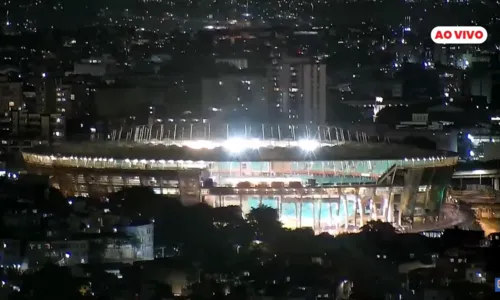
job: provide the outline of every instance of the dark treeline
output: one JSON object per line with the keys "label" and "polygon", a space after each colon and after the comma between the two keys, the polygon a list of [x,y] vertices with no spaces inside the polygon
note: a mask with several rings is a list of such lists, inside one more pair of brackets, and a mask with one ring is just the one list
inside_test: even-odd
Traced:
{"label": "dark treeline", "polygon": [[[136,217],[147,217],[155,220],[155,246],[164,248],[168,255],[176,256],[185,261],[198,262],[205,271],[228,273],[232,273],[244,266],[257,272],[250,272],[255,279],[264,283],[278,273],[288,274],[291,268],[298,268],[295,279],[314,283],[320,286],[325,283],[325,278],[331,278],[333,282],[348,278],[354,281],[357,293],[361,294],[365,291],[386,291],[396,289],[399,275],[397,270],[398,264],[417,259],[426,262],[430,262],[430,254],[434,251],[431,241],[420,235],[399,235],[391,224],[378,221],[368,221],[359,234],[346,234],[335,237],[325,233],[316,236],[311,228],[287,229],[280,223],[277,210],[265,206],[252,209],[244,218],[240,207],[234,206],[214,208],[203,202],[192,206],[185,206],[175,199],[166,199],[144,188],[132,188],[110,196],[110,204],[120,210],[120,214]],[[292,266],[288,263],[297,259],[311,262],[311,258],[326,262],[318,266],[306,267],[316,269],[306,271],[297,266]],[[266,262],[266,270],[262,270],[262,262]],[[408,255],[411,251],[414,255],[411,260]]]}

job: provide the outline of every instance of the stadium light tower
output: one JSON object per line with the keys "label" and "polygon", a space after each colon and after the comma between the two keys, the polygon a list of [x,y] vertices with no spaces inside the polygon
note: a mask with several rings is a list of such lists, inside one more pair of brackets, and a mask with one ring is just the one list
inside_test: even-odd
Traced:
{"label": "stadium light tower", "polygon": [[303,150],[309,152],[311,152],[315,150],[320,147],[320,143],[318,141],[312,140],[302,140],[300,141],[299,142],[299,147]]}

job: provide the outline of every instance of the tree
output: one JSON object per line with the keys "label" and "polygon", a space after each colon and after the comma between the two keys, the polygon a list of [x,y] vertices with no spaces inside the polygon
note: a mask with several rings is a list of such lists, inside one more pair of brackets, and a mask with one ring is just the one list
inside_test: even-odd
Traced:
{"label": "tree", "polygon": [[397,280],[398,272],[396,264],[392,264],[390,259],[381,259],[379,256],[385,252],[378,247],[379,241],[376,229],[367,230],[373,225],[378,226],[378,221],[368,223],[366,229],[359,234],[342,235],[336,238],[338,244],[338,248],[330,253],[331,256],[342,258],[335,261],[333,266],[337,271],[337,280],[351,280],[354,284],[354,292],[356,295],[355,299],[382,299],[385,292],[391,291],[398,282]]}
{"label": "tree", "polygon": [[172,286],[169,285],[164,283],[156,283],[155,290],[154,288],[154,293],[151,299],[149,300],[158,300],[169,299],[173,298],[172,290]]}
{"label": "tree", "polygon": [[116,291],[116,286],[120,283],[120,279],[117,278],[114,274],[108,273],[103,268],[98,266],[90,272],[90,282],[92,282],[91,289],[92,292],[103,297],[108,296],[114,291]]}
{"label": "tree", "polygon": [[221,207],[217,207],[213,209],[213,218],[215,222],[219,222],[229,224],[235,224],[240,225],[240,224],[245,221],[243,219],[241,207],[237,206],[225,206]]}
{"label": "tree", "polygon": [[[378,221],[369,221],[366,225],[361,228],[360,238],[362,238],[365,245],[366,252],[371,251],[370,256],[379,255],[385,255],[393,261],[398,261],[408,257],[403,255],[403,258],[401,253],[408,253],[402,250],[406,249],[411,252],[418,251],[419,247],[415,245],[410,247],[407,245],[412,245],[414,242],[414,237],[409,235],[400,235],[397,229],[396,229],[389,223],[376,220]],[[422,245],[422,243],[417,242],[417,245]],[[420,237],[418,234],[416,238]]]}
{"label": "tree", "polygon": [[[293,230],[289,230],[285,229],[277,238],[278,243],[275,243],[275,250],[276,250],[282,253],[297,254],[313,254],[314,252],[321,251],[317,246],[319,245],[319,240],[315,235],[314,231],[310,228],[306,227],[307,228],[297,228]],[[296,241],[302,241],[299,243]]]}
{"label": "tree", "polygon": [[397,230],[389,223],[378,220],[376,221],[370,221],[365,224],[361,229],[361,237],[364,237],[369,243],[368,248],[379,252],[378,254],[382,254],[393,253],[398,247]]}
{"label": "tree", "polygon": [[273,240],[276,236],[282,229],[282,225],[279,219],[279,215],[277,210],[270,207],[264,206],[260,206],[252,209],[247,215],[247,220],[254,230],[256,239],[268,242]]}
{"label": "tree", "polygon": [[387,222],[383,222],[379,220],[375,220],[377,221],[369,221],[360,229],[361,233],[368,234],[374,234],[386,237],[390,237],[394,236],[398,232],[391,224]]}
{"label": "tree", "polygon": [[224,207],[217,207],[212,210],[214,223],[217,231],[225,240],[235,247],[245,247],[249,245],[254,238],[252,229],[243,217],[241,209],[239,206],[228,206]]}
{"label": "tree", "polygon": [[120,208],[123,214],[133,217],[140,217],[138,216],[149,218],[154,216],[158,208],[157,204],[159,196],[150,188],[144,187],[131,187],[120,191],[109,196],[110,203],[116,207],[116,209]]}
{"label": "tree", "polygon": [[79,288],[78,282],[72,277],[70,269],[54,265],[49,263],[45,265],[42,269],[32,275],[28,275],[24,278],[21,290],[22,295],[28,296],[33,299],[78,299],[82,297],[78,290]]}
{"label": "tree", "polygon": [[38,203],[43,210],[59,215],[66,215],[70,212],[69,204],[67,200],[59,190],[51,187],[46,190],[45,197],[41,199]]}

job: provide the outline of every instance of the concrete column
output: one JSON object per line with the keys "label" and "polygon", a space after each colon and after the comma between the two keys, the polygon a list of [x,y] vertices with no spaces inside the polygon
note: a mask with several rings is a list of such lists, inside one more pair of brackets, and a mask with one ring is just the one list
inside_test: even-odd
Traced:
{"label": "concrete column", "polygon": [[334,222],[333,213],[333,208],[332,210],[333,203],[331,199],[330,198],[329,207],[329,226],[331,231],[331,225],[332,227]]}
{"label": "concrete column", "polygon": [[348,219],[348,210],[347,199],[345,195],[343,193],[340,197],[341,201],[341,205],[343,206],[344,210],[344,218],[345,230],[347,230],[349,224]]}
{"label": "concrete column", "polygon": [[404,177],[404,184],[403,191],[401,197],[400,212],[401,212],[408,216],[413,216],[413,214],[420,182],[424,171],[423,167],[422,169],[409,169]]}
{"label": "concrete column", "polygon": [[320,228],[321,216],[321,208],[320,199],[313,198],[312,200],[313,218],[313,230],[316,232],[314,233],[318,232],[319,228]]}
{"label": "concrete column", "polygon": [[164,179],[163,181],[163,177],[159,176],[161,177],[158,177],[159,183],[160,194],[163,194],[163,185],[164,187],[163,183]]}
{"label": "concrete column", "polygon": [[359,211],[360,218],[360,222],[359,227],[362,227],[364,224],[363,216],[364,212],[364,210],[361,199],[358,195],[357,198],[357,203],[356,207],[358,207]]}
{"label": "concrete column", "polygon": [[337,211],[336,213],[337,217],[337,221],[336,226],[337,224],[337,230],[340,230],[340,226],[341,222],[340,217],[340,208],[342,204],[341,198],[340,198],[341,196],[339,195],[339,200],[337,204]]}
{"label": "concrete column", "polygon": [[302,195],[299,199],[299,201],[300,201],[298,206],[299,210],[298,209],[299,216],[298,223],[298,227],[302,227],[302,200],[303,202]]}
{"label": "concrete column", "polygon": [[494,189],[495,191],[499,191],[500,189],[500,181],[498,177],[494,178],[494,185],[493,183]]}
{"label": "concrete column", "polygon": [[369,208],[370,220],[373,221],[377,220],[376,207],[376,203],[374,198],[372,198],[371,200],[370,198]]}
{"label": "concrete column", "polygon": [[376,211],[374,215],[374,208],[376,208],[375,202],[376,198],[376,188],[374,187],[369,189],[368,196],[370,197],[369,208],[369,217],[371,221],[376,220],[377,218],[376,213]]}
{"label": "concrete column", "polygon": [[360,195],[360,190],[361,189],[357,188],[355,190],[355,200],[354,206],[355,210],[354,215],[355,213],[355,225],[357,225],[358,224],[356,215],[359,214],[359,227],[363,226],[364,221],[363,218],[364,210],[363,212],[363,207]]}
{"label": "concrete column", "polygon": [[388,201],[388,205],[386,217],[386,221],[389,222],[394,222],[394,193],[392,189],[391,189],[389,194]]}
{"label": "concrete column", "polygon": [[[296,228],[300,227],[299,226],[299,220],[300,216],[299,207],[299,203],[295,202],[294,201],[295,208],[295,212],[296,216],[295,221],[296,219]],[[300,199],[299,200],[300,202]]]}
{"label": "concrete column", "polygon": [[380,219],[385,222],[387,219],[388,212],[387,211],[389,206],[390,190],[389,193],[384,193],[382,204],[381,209],[380,207],[380,212],[377,213],[377,219]]}
{"label": "concrete column", "polygon": [[280,195],[281,196],[276,196],[277,202],[278,213],[280,220],[282,216],[282,196]]}

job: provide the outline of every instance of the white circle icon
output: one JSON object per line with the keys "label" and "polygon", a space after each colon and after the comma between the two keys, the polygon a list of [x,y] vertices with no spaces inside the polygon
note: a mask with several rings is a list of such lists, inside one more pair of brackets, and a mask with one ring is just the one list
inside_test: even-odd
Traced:
{"label": "white circle icon", "polygon": [[431,32],[431,38],[435,44],[481,44],[485,42],[488,36],[486,29],[480,26],[439,26],[434,28]]}

